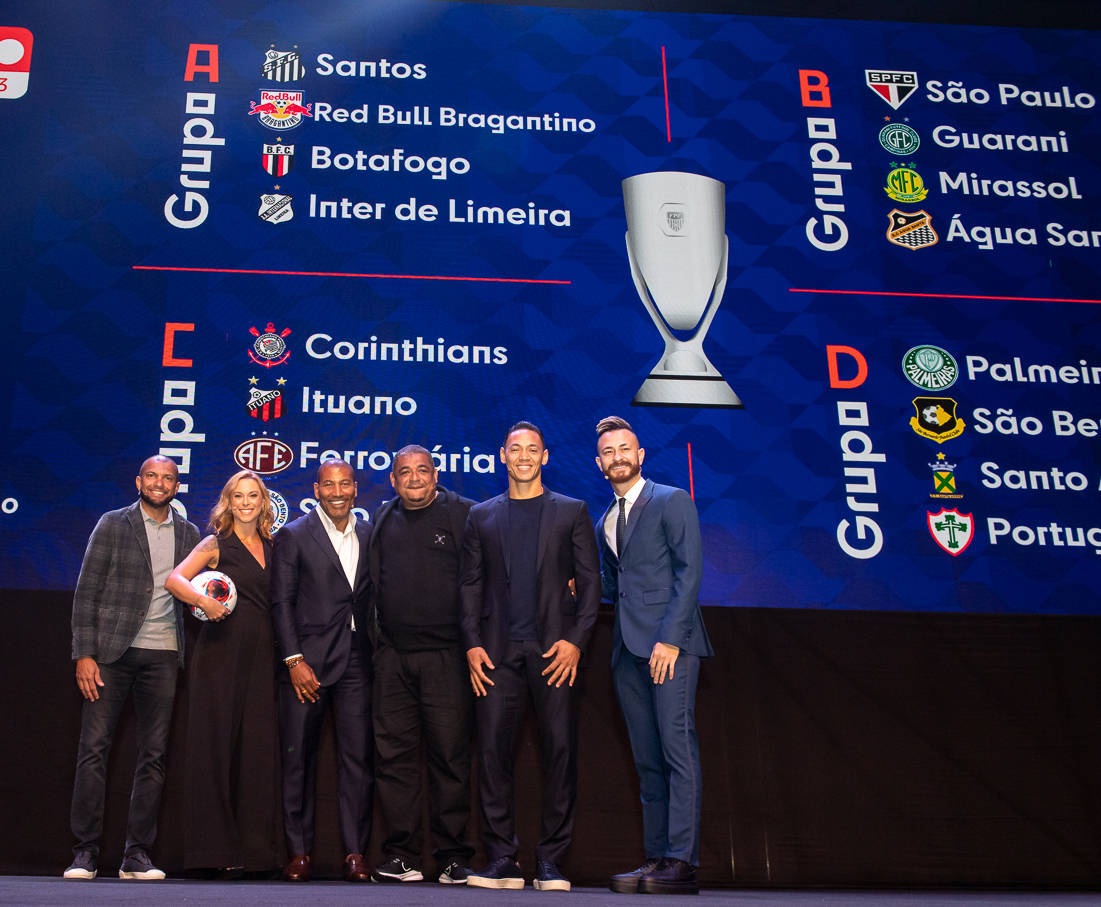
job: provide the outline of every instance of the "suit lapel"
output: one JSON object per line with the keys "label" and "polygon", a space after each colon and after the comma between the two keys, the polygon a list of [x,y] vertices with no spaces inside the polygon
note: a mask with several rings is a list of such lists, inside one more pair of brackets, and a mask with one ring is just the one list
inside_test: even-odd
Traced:
{"label": "suit lapel", "polygon": [[310,515],[308,522],[308,528],[314,540],[320,547],[331,564],[335,568],[342,579],[347,583],[347,578],[342,565],[319,514],[314,510]]}
{"label": "suit lapel", "polygon": [[556,513],[557,503],[557,498],[550,490],[545,490],[538,536],[537,559],[537,573],[541,569],[545,551],[552,536]]}
{"label": "suit lapel", "polygon": [[359,553],[355,577],[355,589],[360,588],[368,572],[370,529],[362,520],[357,520],[355,531],[359,544]]}
{"label": "suit lapel", "polygon": [[495,505],[491,510],[491,518],[493,525],[489,529],[489,535],[496,535],[499,543],[506,576],[510,580],[510,556],[508,510],[509,500],[507,493],[498,497]]}
{"label": "suit lapel", "polygon": [[638,498],[631,507],[627,521],[623,544],[624,552],[628,548],[632,536],[637,525],[643,514],[643,510],[653,495],[654,483],[650,480],[645,480],[643,489]]}
{"label": "suit lapel", "polygon": [[151,554],[144,522],[144,513],[141,508],[140,503],[136,503],[128,513],[127,517],[135,536],[139,549],[143,552],[146,564],[152,574]]}

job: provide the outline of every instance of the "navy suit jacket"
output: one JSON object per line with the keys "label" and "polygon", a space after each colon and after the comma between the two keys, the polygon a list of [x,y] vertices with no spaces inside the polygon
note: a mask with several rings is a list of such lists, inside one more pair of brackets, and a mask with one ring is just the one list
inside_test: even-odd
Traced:
{"label": "navy suit jacket", "polygon": [[[540,644],[544,651],[562,638],[584,650],[596,618],[600,599],[598,550],[586,504],[581,501],[546,490],[538,541],[536,621]],[[508,493],[471,507],[465,531],[461,564],[462,629],[464,648],[483,647],[495,664],[503,655],[509,639],[509,574]],[[575,579],[576,596],[569,591],[568,581]]]}
{"label": "navy suit jacket", "polygon": [[[368,605],[369,579],[368,572],[370,525],[358,519],[355,530],[359,543],[359,555],[354,586],[350,586],[335,550],[316,509],[280,529],[274,537],[271,582],[271,615],[283,658],[301,653],[321,684],[330,685],[342,677],[346,668],[353,641],[358,642],[365,657],[370,655]],[[356,633],[349,631],[354,616]]]}
{"label": "navy suit jacket", "polygon": [[613,643],[613,664],[617,661],[623,647],[638,657],[648,658],[656,642],[677,646],[681,651],[703,657],[714,654],[702,620],[698,599],[702,570],[702,547],[696,508],[688,494],[681,489],[646,480],[641,493],[629,512],[622,552],[617,556],[606,542],[604,522],[609,512],[618,506],[614,500],[597,527],[602,559],[602,584],[604,597],[615,604],[615,629]]}

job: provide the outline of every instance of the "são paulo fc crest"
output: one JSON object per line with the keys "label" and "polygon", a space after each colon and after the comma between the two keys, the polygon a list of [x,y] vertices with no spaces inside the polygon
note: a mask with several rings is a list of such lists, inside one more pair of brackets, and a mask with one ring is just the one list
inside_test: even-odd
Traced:
{"label": "s\u00e3o paulo fc crest", "polygon": [[291,334],[291,329],[285,328],[276,334],[274,324],[269,322],[263,334],[254,327],[250,327],[249,332],[256,338],[251,348],[248,352],[249,357],[253,362],[266,368],[271,368],[282,364],[289,358],[290,354],[284,338]]}
{"label": "s\u00e3o paulo fc crest", "polygon": [[927,513],[927,525],[934,540],[940,548],[953,556],[957,556],[970,545],[974,532],[973,514],[961,514],[957,509],[942,509],[937,514]]}
{"label": "s\u00e3o paulo fc crest", "polygon": [[265,171],[270,175],[277,178],[281,178],[289,173],[293,169],[295,149],[295,145],[283,145],[280,138],[275,144],[263,143],[262,148],[262,165]]}
{"label": "s\u00e3o paulo fc crest", "polygon": [[916,250],[936,244],[939,238],[932,226],[930,215],[922,209],[916,212],[904,212],[893,208],[888,214],[889,222],[886,237],[890,242],[911,250]]}
{"label": "s\u00e3o paulo fc crest", "polygon": [[956,414],[956,400],[945,397],[917,397],[912,400],[916,413],[910,420],[911,429],[921,436],[940,443],[959,436],[965,430],[965,423]]}
{"label": "s\u00e3o paulo fc crest", "polygon": [[289,130],[299,125],[304,117],[312,116],[312,104],[303,106],[303,91],[261,90],[259,94],[259,103],[250,100],[249,116],[255,115],[265,127],[279,131]]}
{"label": "s\u00e3o paulo fc crest", "polygon": [[261,69],[261,76],[269,80],[279,82],[287,82],[296,80],[307,74],[297,49],[289,51],[278,51],[273,47],[266,52],[264,62]]}
{"label": "s\u00e3o paulo fc crest", "polygon": [[911,71],[895,71],[865,70],[866,83],[869,88],[894,109],[898,109],[916,90],[918,86],[917,72]]}

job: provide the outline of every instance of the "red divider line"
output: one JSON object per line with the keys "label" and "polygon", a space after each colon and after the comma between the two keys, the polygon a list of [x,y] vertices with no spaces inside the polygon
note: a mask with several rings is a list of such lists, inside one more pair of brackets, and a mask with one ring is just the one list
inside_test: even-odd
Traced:
{"label": "red divider line", "polygon": [[571,281],[561,280],[491,277],[366,273],[273,270],[167,266],[153,266],[133,265],[133,269],[140,270],[195,272],[237,274],[254,274],[284,276],[307,276],[396,279],[516,283],[533,284],[570,285]]}
{"label": "red divider line", "polygon": [[693,470],[691,446],[691,442],[687,442],[688,470],[689,468],[689,489],[690,497],[694,502],[694,485]]}
{"label": "red divider line", "polygon": [[667,142],[671,142],[671,132],[669,106],[669,98],[667,74],[666,61],[666,53],[665,46],[662,46],[662,67],[663,81],[665,112],[667,132]]}
{"label": "red divider line", "polygon": [[810,293],[852,295],[869,295],[932,298],[988,300],[1084,303],[1094,304],[1101,303],[1101,299],[1089,299],[1042,297],[1026,297],[991,295],[919,293],[913,292],[857,290],[818,289],[798,288],[789,288],[789,292],[798,293]]}

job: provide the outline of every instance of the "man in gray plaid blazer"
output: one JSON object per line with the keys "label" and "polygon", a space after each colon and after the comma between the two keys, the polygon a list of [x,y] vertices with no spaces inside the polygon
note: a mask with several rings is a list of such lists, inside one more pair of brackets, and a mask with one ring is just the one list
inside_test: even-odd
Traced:
{"label": "man in gray plaid blazer", "polygon": [[198,529],[169,506],[179,487],[178,468],[170,458],[158,455],[145,460],[135,481],[140,500],[129,506],[102,515],[90,537],[75,590],[72,617],[72,651],[77,686],[84,698],[71,812],[71,825],[75,840],[73,864],[63,873],[66,879],[94,879],[98,870],[99,842],[103,824],[107,761],[117,720],[127,698],[133,695],[137,725],[137,758],[131,795],[126,844],[120,879],[163,879],[165,874],[151,863],[148,853],[155,840],[167,742],[175,694],[177,670],[184,662],[183,604],[163,588],[168,575],[199,541]]}

